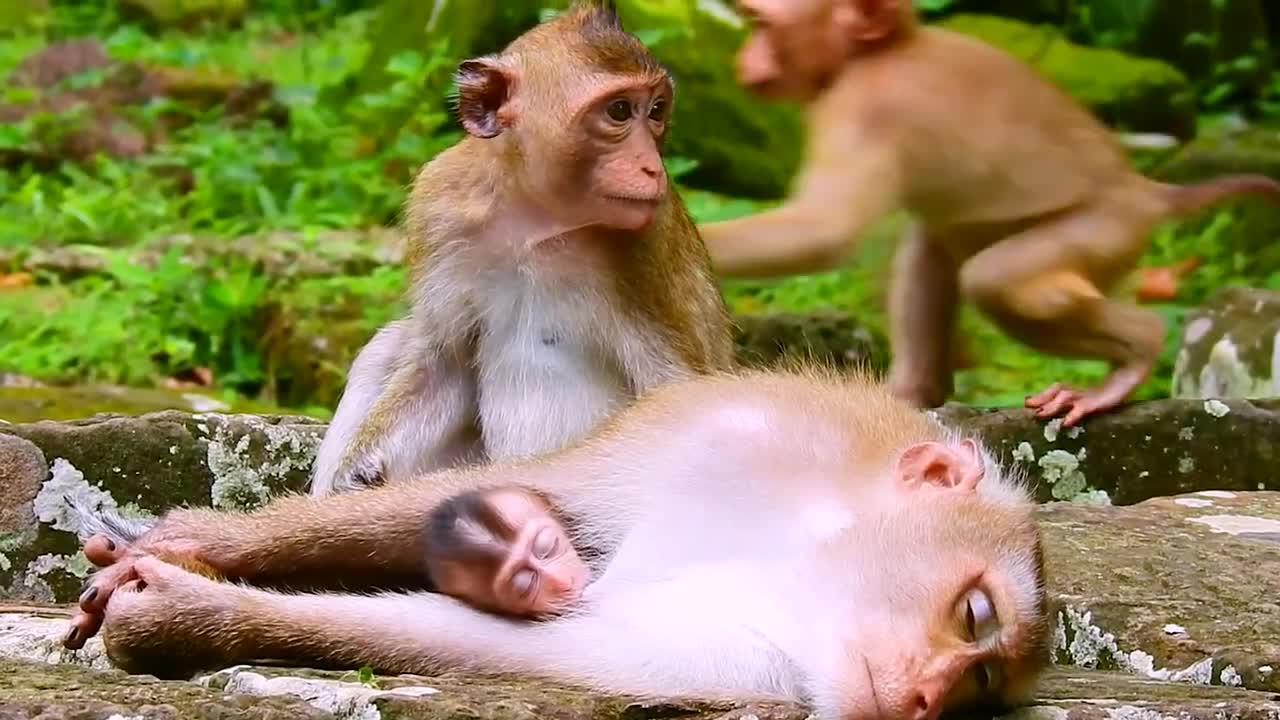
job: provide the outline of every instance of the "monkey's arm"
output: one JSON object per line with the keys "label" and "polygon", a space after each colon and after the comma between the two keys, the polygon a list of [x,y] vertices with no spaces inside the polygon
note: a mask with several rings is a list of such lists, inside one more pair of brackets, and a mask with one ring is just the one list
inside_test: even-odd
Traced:
{"label": "monkey's arm", "polygon": [[728,277],[766,277],[824,271],[840,265],[868,227],[899,205],[902,193],[899,162],[895,143],[874,136],[872,132],[851,130],[847,122],[836,125],[828,121],[826,133],[815,130],[808,159],[798,175],[792,194],[779,207],[746,217],[706,224],[699,227],[716,272]]}
{"label": "monkey's arm", "polygon": [[111,661],[132,672],[184,673],[213,666],[269,659],[314,666],[359,667],[366,664],[383,673],[428,673],[449,669],[535,675],[618,693],[741,697],[742,693],[783,694],[786,678],[778,651],[741,626],[742,619],[682,580],[646,584],[578,615],[542,622],[516,621],[476,611],[451,598],[433,593],[366,595],[320,594],[288,595],[216,582],[148,557],[138,564],[143,588],[122,588],[108,607],[104,638]]}
{"label": "monkey's arm", "polygon": [[299,588],[425,587],[429,576],[425,566],[424,534],[428,513],[441,502],[469,489],[505,485],[524,485],[545,492],[571,516],[581,505],[601,502],[598,494],[610,492],[607,456],[610,448],[575,448],[560,455],[554,462],[530,461],[444,471],[405,482],[320,498],[298,495],[282,497],[251,513],[236,513],[202,509],[173,510],[162,516],[152,529],[131,543],[109,544],[103,535],[92,538],[85,545],[86,555],[100,568],[83,594],[63,645],[75,650],[100,628],[104,610],[116,591],[138,577],[136,564],[149,555],[228,579]]}
{"label": "monkey's arm", "polygon": [[413,317],[391,322],[379,330],[356,357],[349,371],[346,388],[317,453],[309,492],[316,495],[352,490],[377,482],[396,482],[420,473],[454,465],[471,458],[475,396],[474,381],[455,352],[446,352],[418,336]]}

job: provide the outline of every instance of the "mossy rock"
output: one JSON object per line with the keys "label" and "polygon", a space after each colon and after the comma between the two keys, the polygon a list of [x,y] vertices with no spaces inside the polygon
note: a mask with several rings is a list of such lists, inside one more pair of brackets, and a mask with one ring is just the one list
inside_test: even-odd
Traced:
{"label": "mossy rock", "polygon": [[235,397],[228,402],[205,391],[188,391],[151,388],[139,388],[100,384],[79,386],[58,386],[0,387],[0,422],[17,423],[34,422],[40,420],[67,420],[90,417],[102,413],[113,413],[135,415],[169,409],[200,412],[209,411],[232,412],[270,412],[274,410],[270,405]]}
{"label": "mossy rock", "polygon": [[1031,63],[1042,73],[1092,110],[1105,122],[1118,129],[1139,132],[1163,132],[1182,138],[1194,137],[1196,127],[1194,92],[1185,75],[1164,61],[1135,57],[1119,51],[1076,45],[1062,37],[1056,28],[1048,25],[1035,25],[998,17],[967,14],[959,14],[940,21],[940,26],[976,37]]}
{"label": "mossy rock", "polygon": [[1173,397],[1198,398],[1268,398],[1280,395],[1280,370],[1273,364],[1280,346],[1280,292],[1242,287],[1226,287],[1214,294],[1201,306],[1186,316],[1172,378]]}

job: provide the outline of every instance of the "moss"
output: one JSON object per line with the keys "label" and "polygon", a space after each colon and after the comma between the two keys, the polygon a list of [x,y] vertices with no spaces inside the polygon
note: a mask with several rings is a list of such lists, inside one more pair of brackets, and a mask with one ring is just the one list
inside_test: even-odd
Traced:
{"label": "moss", "polygon": [[200,393],[100,385],[71,387],[0,387],[0,418],[13,423],[84,418],[103,413],[134,415],[168,409],[190,411],[210,409],[204,406],[209,403],[217,403],[222,411],[269,412],[274,409],[264,404],[238,400],[232,405],[226,405],[219,399]]}
{"label": "moss", "polygon": [[[238,425],[230,423],[222,416],[196,416],[197,428],[209,434],[207,462],[214,479],[210,489],[211,506],[220,509],[251,509],[261,506],[275,493],[287,489],[296,489],[299,479],[308,475],[322,437],[320,433],[296,430],[288,426],[269,423],[253,416],[237,417]],[[211,433],[202,420],[208,420],[213,426]]]}
{"label": "moss", "polygon": [[1095,112],[1106,122],[1121,129],[1137,131],[1165,132],[1188,139],[1195,134],[1194,93],[1186,77],[1174,67],[1162,61],[1135,57],[1118,51],[1076,45],[1062,38],[1052,26],[1039,26],[992,16],[962,14],[953,16],[939,23],[943,27],[979,38],[1035,65],[1041,72]]}

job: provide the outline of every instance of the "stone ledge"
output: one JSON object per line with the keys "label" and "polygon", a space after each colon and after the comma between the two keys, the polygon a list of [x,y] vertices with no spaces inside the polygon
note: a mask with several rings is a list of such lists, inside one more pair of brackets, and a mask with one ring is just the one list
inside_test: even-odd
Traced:
{"label": "stone ledge", "polygon": [[[939,421],[976,432],[1007,462],[1029,474],[1041,500],[1070,499],[1083,492],[1102,491],[1116,504],[1129,504],[1153,497],[1205,490],[1280,490],[1280,477],[1272,471],[1280,457],[1280,400],[1222,400],[1176,399],[1138,403],[1092,419],[1080,428],[1062,430],[1057,422],[1043,423],[1021,408],[986,409],[950,404],[934,411]],[[0,434],[25,438],[39,447],[50,461],[63,457],[90,482],[151,511],[185,502],[251,506],[270,493],[303,487],[325,422],[298,416],[204,413],[198,414],[170,410],[136,416],[102,415],[82,420],[0,424]]]}
{"label": "stone ledge", "polygon": [[[271,720],[290,718],[335,718],[369,720],[441,720],[448,719],[519,720],[552,717],[562,720],[641,720],[676,717],[712,720],[802,720],[809,715],[804,708],[783,704],[725,705],[649,702],[595,695],[541,682],[459,675],[378,677],[374,689],[356,682],[356,674],[240,666],[199,678],[194,682],[157,680],[149,676],[130,676],[118,671],[97,671],[70,663],[47,663],[0,656],[0,717],[16,720],[107,720],[113,716],[145,719],[208,718]],[[1034,703],[1003,716],[1012,720],[1144,720],[1162,718],[1185,720],[1280,720],[1280,702],[1273,694],[1245,690],[1157,681],[1121,673],[1056,669],[1046,676]]]}

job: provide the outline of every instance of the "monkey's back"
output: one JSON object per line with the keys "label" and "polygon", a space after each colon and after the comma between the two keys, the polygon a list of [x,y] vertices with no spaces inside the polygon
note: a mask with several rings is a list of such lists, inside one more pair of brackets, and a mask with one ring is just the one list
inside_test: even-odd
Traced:
{"label": "monkey's back", "polygon": [[998,223],[1042,215],[1087,201],[1132,174],[1129,163],[1112,134],[1091,113],[1028,64],[982,41],[938,27],[923,27],[905,44],[850,62],[830,94],[851,101],[869,121],[892,129],[909,182],[906,192],[908,206],[946,225]]}

